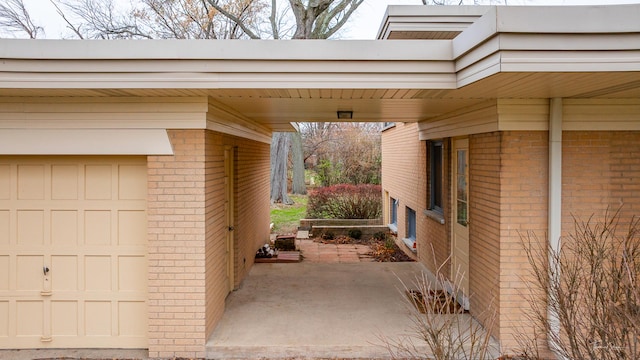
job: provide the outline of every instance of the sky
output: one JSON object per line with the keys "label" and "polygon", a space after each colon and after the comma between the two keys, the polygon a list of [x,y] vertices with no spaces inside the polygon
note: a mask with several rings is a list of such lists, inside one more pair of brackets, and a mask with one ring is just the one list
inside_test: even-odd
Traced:
{"label": "sky", "polygon": [[[396,5],[405,4],[422,5],[421,0],[366,0],[353,15],[346,27],[342,32],[340,38],[343,39],[375,39],[384,15],[387,5]],[[36,23],[45,27],[46,38],[60,38],[64,31],[64,24],[57,14],[55,9],[49,0],[24,0],[25,5]],[[583,5],[606,4],[640,3],[640,0],[507,0],[508,5]],[[472,4],[473,0],[463,0]],[[130,2],[124,0],[126,5]],[[490,0],[482,1],[489,3]]]}

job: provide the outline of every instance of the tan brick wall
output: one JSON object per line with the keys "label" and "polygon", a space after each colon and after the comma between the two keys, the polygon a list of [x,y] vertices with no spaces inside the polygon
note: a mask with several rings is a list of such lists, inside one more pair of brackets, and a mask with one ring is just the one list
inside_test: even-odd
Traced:
{"label": "tan brick wall", "polygon": [[149,356],[153,358],[170,358],[174,357],[201,358],[205,356],[205,343],[223,313],[227,293],[225,249],[226,223],[224,215],[224,148],[226,144],[236,148],[235,165],[235,274],[236,286],[242,281],[253,263],[253,256],[258,246],[269,239],[269,222],[268,182],[269,176],[269,145],[205,130],[173,130],[168,133],[174,149],[175,156],[148,156],[148,162],[149,300]]}
{"label": "tan brick wall", "polygon": [[235,178],[236,185],[235,204],[235,255],[236,259],[235,286],[239,286],[240,282],[245,278],[254,262],[256,252],[259,247],[269,241],[270,227],[270,204],[269,200],[270,192],[269,176],[270,172],[270,146],[267,144],[225,135],[224,144],[236,147],[235,165],[236,169]]}
{"label": "tan brick wall", "polygon": [[500,303],[499,336],[504,350],[508,351],[518,346],[514,334],[520,333],[531,334],[532,326],[525,312],[530,306],[528,301],[529,287],[523,280],[530,277],[530,266],[527,259],[520,234],[532,231],[538,236],[540,241],[544,241],[548,223],[547,213],[548,209],[548,133],[544,131],[509,131],[501,133],[500,194],[500,286],[499,295]]}
{"label": "tan brick wall", "polygon": [[[427,149],[426,142],[418,140],[418,126],[414,123],[396,123],[396,126],[383,132],[382,137],[382,185],[384,190],[388,192],[390,197],[400,200],[398,208],[398,238],[406,237],[406,225],[405,211],[407,206],[416,211],[416,225],[418,257],[431,271],[435,271],[437,266],[445,262],[450,253],[450,243],[448,225],[444,225],[430,217],[426,216],[423,211],[427,208],[427,185],[429,180],[427,176]],[[444,216],[446,220],[450,217],[449,194],[450,183],[448,174],[450,160],[448,155],[450,143],[446,138],[443,144],[445,174],[443,199],[445,203]],[[449,274],[449,266],[444,266],[445,274]],[[434,265],[434,251],[436,256]]]}
{"label": "tan brick wall", "polygon": [[206,275],[207,282],[206,299],[206,334],[211,334],[224,311],[224,303],[227,295],[226,270],[226,240],[227,226],[224,215],[224,196],[225,192],[224,179],[224,155],[225,147],[232,147],[234,151],[234,228],[234,281],[236,289],[246,276],[253,263],[255,252],[259,246],[268,241],[269,237],[269,145],[253,141],[209,131],[207,131],[207,183],[207,208]]}
{"label": "tan brick wall", "polygon": [[[420,233],[418,229],[423,221],[422,211],[425,207],[424,192],[424,155],[421,143],[418,139],[418,129],[416,123],[396,123],[395,127],[385,130],[382,135],[381,149],[382,157],[382,185],[384,190],[389,192],[389,196],[399,201],[397,212],[398,238],[406,238],[406,206],[416,211],[416,232]],[[384,219],[387,224],[391,219]]]}
{"label": "tan brick wall", "polygon": [[580,219],[586,221],[592,214],[595,220],[601,219],[608,210],[612,213],[621,208],[621,219],[627,219],[634,215],[640,215],[640,132],[623,132],[609,131],[605,132],[585,131],[566,131],[563,135],[563,203],[562,207],[563,219],[563,234],[573,230],[573,215]]}
{"label": "tan brick wall", "polygon": [[[472,135],[469,140],[469,185],[470,191],[469,208],[469,262],[470,272],[469,277],[470,295],[470,307],[473,313],[482,318],[486,326],[493,322],[491,332],[494,336],[499,337],[500,301],[500,290],[499,286],[500,270],[500,206],[501,192],[500,173],[501,165],[502,137],[500,132]],[[491,319],[494,313],[496,318]]]}
{"label": "tan brick wall", "polygon": [[205,331],[205,223],[205,130],[175,130],[168,133],[175,152],[175,156],[148,156],[148,188],[149,278],[149,356],[164,358],[177,356],[190,357],[204,357]]}
{"label": "tan brick wall", "polygon": [[[469,137],[470,155],[470,273],[471,312],[477,316],[493,301],[497,304],[497,317],[492,333],[500,339],[504,351],[517,350],[516,334],[531,334],[533,328],[525,312],[529,309],[529,286],[521,280],[530,277],[530,268],[520,235],[530,231],[536,234],[540,242],[545,242],[548,224],[548,133],[544,131],[508,131],[473,135]],[[594,214],[600,218],[607,210],[616,210],[623,203],[622,216],[629,217],[640,212],[640,144],[640,132],[625,132],[565,131],[563,138],[563,235],[574,229],[572,214],[585,219]],[[438,260],[448,256],[450,251],[450,213],[449,194],[446,195],[445,219],[448,225],[443,226],[423,215],[427,197],[426,144],[417,140],[416,128],[412,125],[398,124],[395,128],[385,131],[382,138],[383,172],[383,187],[390,196],[401,200],[398,215],[399,235],[404,236],[404,206],[415,206],[419,217],[417,230],[421,260],[430,268],[431,253],[424,250],[433,244]],[[446,188],[450,189],[450,155],[446,155]],[[450,153],[450,139],[445,139],[445,155]]]}
{"label": "tan brick wall", "polygon": [[212,131],[206,131],[206,164],[205,168],[206,180],[206,206],[205,211],[206,219],[205,262],[206,266],[205,273],[206,284],[205,303],[206,319],[205,336],[211,333],[223,314],[225,301],[228,292],[226,247],[227,225],[225,215],[225,165],[223,135]]}

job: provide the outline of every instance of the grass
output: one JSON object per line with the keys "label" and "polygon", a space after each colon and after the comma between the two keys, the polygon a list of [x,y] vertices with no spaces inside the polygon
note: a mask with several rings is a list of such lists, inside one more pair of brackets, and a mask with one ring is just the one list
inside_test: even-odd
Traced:
{"label": "grass", "polygon": [[289,194],[290,198],[294,201],[294,205],[272,204],[270,213],[271,221],[274,225],[272,232],[281,234],[290,233],[294,233],[297,229],[299,225],[299,220],[306,216],[307,206],[307,195],[297,195]]}

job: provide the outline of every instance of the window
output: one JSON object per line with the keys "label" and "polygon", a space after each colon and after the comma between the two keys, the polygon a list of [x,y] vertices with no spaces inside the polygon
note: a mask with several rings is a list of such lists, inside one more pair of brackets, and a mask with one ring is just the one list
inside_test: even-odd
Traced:
{"label": "window", "polygon": [[406,206],[406,238],[402,239],[405,244],[411,251],[416,252],[416,211]]}
{"label": "window", "polygon": [[442,141],[433,141],[428,142],[429,158],[429,187],[428,191],[429,197],[429,210],[431,210],[439,213],[443,213],[443,145]]}
{"label": "window", "polygon": [[394,199],[395,198],[390,198],[390,221],[389,227],[391,231],[397,233],[397,214],[398,200]]}

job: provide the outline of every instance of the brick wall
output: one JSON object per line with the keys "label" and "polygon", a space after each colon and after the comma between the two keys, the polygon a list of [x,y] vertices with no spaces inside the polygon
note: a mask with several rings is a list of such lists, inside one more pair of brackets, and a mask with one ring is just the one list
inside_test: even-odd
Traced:
{"label": "brick wall", "polygon": [[502,142],[502,137],[500,132],[472,135],[469,140],[469,185],[470,189],[469,208],[469,265],[470,271],[469,275],[470,307],[475,315],[482,317],[486,326],[492,322],[490,318],[495,310],[495,318],[490,331],[494,336],[499,337],[500,301],[499,281],[500,275],[500,211],[501,189],[500,177]]}
{"label": "brick wall", "polygon": [[621,219],[625,221],[632,216],[640,214],[640,132],[623,132],[609,131],[605,132],[585,131],[572,131],[563,133],[563,203],[562,207],[563,219],[563,236],[574,229],[573,217],[586,221],[590,216],[594,216],[594,220],[600,220],[608,210],[612,213],[621,208]]}
{"label": "brick wall", "polygon": [[148,187],[149,283],[149,356],[166,358],[175,356],[194,357],[204,357],[205,331],[205,232],[206,227],[205,206],[205,130],[177,130],[168,132],[175,152],[175,156],[148,156]]}
{"label": "brick wall", "polygon": [[224,214],[224,146],[235,147],[235,237],[235,286],[241,282],[253,263],[253,256],[258,246],[269,239],[269,145],[205,130],[171,130],[169,134],[175,156],[148,156],[149,303],[149,356],[163,358],[181,357],[204,358],[206,340],[222,315],[228,290],[226,271],[225,245],[227,226]]}
{"label": "brick wall", "polygon": [[514,334],[521,333],[530,335],[532,328],[525,312],[530,306],[528,301],[529,287],[523,280],[530,278],[530,268],[520,235],[530,231],[535,233],[540,241],[544,241],[548,223],[547,213],[548,207],[548,135],[546,131],[508,131],[501,134],[500,144],[502,156],[500,166],[500,224],[499,229],[500,249],[499,320],[501,345],[507,351],[518,346]]}
{"label": "brick wall", "polygon": [[224,144],[236,147],[235,156],[235,181],[236,185],[235,204],[235,267],[235,287],[239,286],[240,282],[245,278],[254,262],[256,252],[259,247],[269,241],[270,227],[270,204],[269,200],[270,192],[269,176],[270,172],[270,148],[269,144],[249,140],[225,135]]}
{"label": "brick wall", "polygon": [[[396,126],[383,132],[382,139],[382,181],[383,189],[388,192],[390,197],[400,200],[398,208],[398,238],[406,237],[406,225],[405,211],[407,206],[416,211],[416,227],[418,259],[433,272],[450,256],[450,245],[449,226],[442,224],[437,220],[424,214],[427,207],[427,190],[429,180],[427,174],[427,147],[425,141],[420,141],[418,137],[418,126],[414,123],[397,123]],[[450,174],[450,141],[446,138],[443,142],[444,166],[443,192],[444,210],[444,219],[450,219]],[[445,265],[442,269],[447,277],[450,272],[450,266]]]}
{"label": "brick wall", "polygon": [[[418,243],[418,251],[424,251],[421,247],[424,243],[423,230],[425,218],[422,212],[426,208],[425,189],[425,153],[424,142],[418,141],[418,128],[416,123],[396,123],[395,127],[385,130],[382,134],[381,150],[382,154],[382,185],[384,190],[388,192],[390,197],[399,200],[397,211],[398,239],[405,238],[407,233],[406,220],[406,206],[416,211],[416,231]],[[389,218],[384,220],[388,222]]]}
{"label": "brick wall", "polygon": [[205,293],[205,302],[206,322],[204,331],[204,337],[211,333],[224,312],[224,303],[229,290],[227,274],[226,237],[228,232],[225,214],[225,163],[223,135],[215,132],[205,131],[206,149],[206,162],[205,166],[206,184],[206,210],[205,269],[206,288]]}

